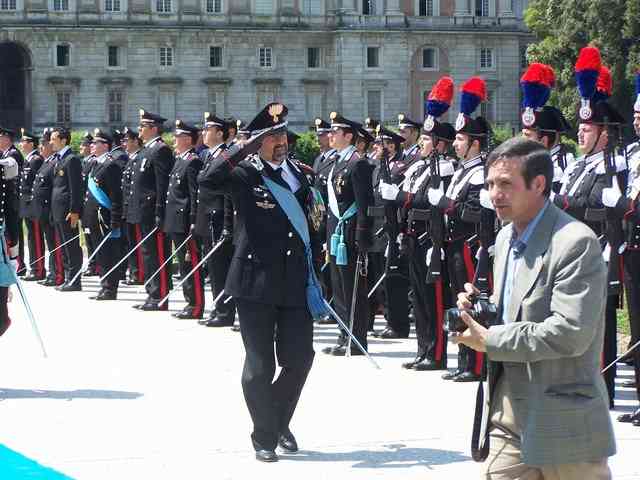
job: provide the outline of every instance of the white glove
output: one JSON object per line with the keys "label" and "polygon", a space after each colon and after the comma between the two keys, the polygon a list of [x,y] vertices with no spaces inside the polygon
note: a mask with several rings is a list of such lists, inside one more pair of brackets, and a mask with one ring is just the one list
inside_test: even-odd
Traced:
{"label": "white glove", "polygon": [[429,203],[433,206],[437,206],[444,195],[444,192],[441,183],[441,185],[438,189],[430,188],[429,187],[428,193],[428,197]]}
{"label": "white glove", "polygon": [[550,192],[549,201],[552,202],[553,202],[555,198],[556,194],[553,190]]}
{"label": "white glove", "polygon": [[381,180],[379,187],[379,191],[381,195],[384,200],[396,200],[400,190],[398,186],[394,184],[388,184],[382,181]]}
{"label": "white glove", "polygon": [[479,198],[481,206],[486,209],[495,210],[495,208],[491,200],[488,190],[487,190],[483,188],[480,192]]}
{"label": "white glove", "polygon": [[3,168],[3,179],[8,180],[13,179],[18,176],[19,170],[18,164],[16,160],[12,157],[7,157],[9,158],[0,159],[0,164]]}
{"label": "white glove", "polygon": [[603,189],[602,194],[602,202],[605,206],[610,208],[615,207],[622,194],[620,189],[616,178],[612,178],[612,186],[607,188]]}

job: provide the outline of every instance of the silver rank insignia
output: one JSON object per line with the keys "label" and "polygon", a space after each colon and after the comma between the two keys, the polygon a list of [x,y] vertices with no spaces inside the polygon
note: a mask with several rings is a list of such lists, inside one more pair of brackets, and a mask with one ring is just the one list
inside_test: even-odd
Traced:
{"label": "silver rank insignia", "polygon": [[432,131],[435,125],[435,123],[434,119],[432,115],[428,115],[424,122],[423,126],[425,131],[430,132]]}
{"label": "silver rank insignia", "polygon": [[466,118],[464,114],[463,113],[459,113],[456,120],[455,127],[456,131],[459,131],[463,129],[466,124]]}
{"label": "silver rank insignia", "polygon": [[581,106],[579,111],[579,115],[581,120],[588,120],[592,117],[593,113],[590,104],[590,100],[588,99],[582,98],[581,101]]}
{"label": "silver rank insignia", "polygon": [[264,201],[257,201],[255,205],[263,209],[268,210],[275,208],[275,203],[271,203],[266,200]]}
{"label": "silver rank insignia", "polygon": [[531,107],[526,107],[524,111],[521,116],[522,122],[525,127],[530,127],[534,125],[536,119],[535,114],[535,113]]}

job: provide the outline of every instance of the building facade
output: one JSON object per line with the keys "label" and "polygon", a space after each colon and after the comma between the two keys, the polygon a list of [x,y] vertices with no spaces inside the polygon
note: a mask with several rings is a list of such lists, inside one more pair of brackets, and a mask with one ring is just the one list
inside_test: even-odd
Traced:
{"label": "building facade", "polygon": [[[169,118],[199,123],[205,110],[249,120],[260,106],[275,99],[289,105],[291,126],[298,131],[306,129],[316,115],[325,117],[334,109],[358,120],[370,116],[392,123],[399,112],[407,112],[415,119],[423,118],[425,95],[441,75],[450,74],[457,85],[475,74],[487,79],[490,100],[481,108],[491,121],[518,125],[519,97],[518,81],[523,65],[524,50],[531,39],[522,19],[527,0],[0,0],[0,124],[36,128],[63,123],[75,129],[109,126],[136,125],[138,108],[145,108]],[[455,118],[457,99],[449,118]]]}

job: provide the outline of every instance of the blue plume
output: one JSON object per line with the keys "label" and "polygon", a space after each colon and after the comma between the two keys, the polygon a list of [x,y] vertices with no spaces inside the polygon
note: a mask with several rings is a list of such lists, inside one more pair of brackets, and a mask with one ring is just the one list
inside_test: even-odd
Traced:
{"label": "blue plume", "polygon": [[584,70],[580,71],[576,71],[575,75],[579,92],[581,97],[587,99],[591,99],[595,93],[599,71],[595,70]]}
{"label": "blue plume", "polygon": [[525,107],[530,107],[533,109],[537,109],[545,105],[550,95],[550,88],[541,83],[533,82],[525,82],[520,83],[523,95],[522,106]]}
{"label": "blue plume", "polygon": [[476,109],[480,103],[481,100],[479,96],[462,91],[461,95],[460,106],[460,112],[466,115],[470,116]]}
{"label": "blue plume", "polygon": [[427,100],[427,115],[430,115],[435,118],[438,118],[444,114],[449,108],[449,104],[436,100]]}

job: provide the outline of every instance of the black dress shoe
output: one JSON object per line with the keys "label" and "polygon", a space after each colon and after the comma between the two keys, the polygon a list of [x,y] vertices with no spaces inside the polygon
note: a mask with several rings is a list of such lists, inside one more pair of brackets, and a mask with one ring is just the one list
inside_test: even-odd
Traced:
{"label": "black dress shoe", "polygon": [[228,327],[233,326],[234,321],[233,317],[230,321],[228,318],[222,317],[217,317],[213,318],[209,317],[206,322],[202,324],[208,327]]}
{"label": "black dress shoe", "polygon": [[[347,348],[346,344],[341,346],[338,346],[333,348],[330,353],[331,355],[336,356],[346,356]],[[351,357],[352,356],[362,356],[365,354],[362,352],[356,348],[357,349],[352,348],[350,352]]]}
{"label": "black dress shoe", "polygon": [[181,311],[172,313],[172,316],[178,319],[198,319],[202,317],[198,316],[195,316],[192,308],[187,307]]}
{"label": "black dress shoe", "polygon": [[281,434],[278,440],[278,445],[284,450],[289,453],[294,453],[298,452],[298,446],[295,438],[291,432],[287,430],[287,432]]}
{"label": "black dress shoe", "polygon": [[425,355],[418,354],[412,361],[403,363],[402,368],[408,369],[412,369],[414,365],[421,362],[425,359]]}
{"label": "black dress shoe", "polygon": [[59,291],[62,292],[71,292],[82,291],[81,285],[79,284],[70,285],[66,283],[65,283],[55,288]]}
{"label": "black dress shoe", "polygon": [[453,371],[451,371],[442,375],[441,378],[445,380],[453,380],[458,376],[465,372],[462,371],[464,370],[457,369]]}
{"label": "black dress shoe", "polygon": [[145,302],[145,303],[140,306],[139,305],[139,310],[146,311],[167,311],[168,309],[168,302],[166,302],[161,306],[154,302]]}
{"label": "black dress shoe", "polygon": [[374,331],[374,333],[372,335],[377,338],[379,338],[387,332],[387,331],[391,329],[389,327],[383,328],[385,329]]}
{"label": "black dress shoe", "polygon": [[143,282],[132,279],[128,279],[123,281],[124,284],[129,286],[142,285],[143,285]]}
{"label": "black dress shoe", "polygon": [[627,388],[636,388],[636,382],[634,381],[626,381],[622,383],[622,387]]}
{"label": "black dress shoe", "polygon": [[30,281],[40,281],[44,280],[44,277],[39,276],[32,274],[30,274],[26,276],[21,280],[29,282]]}
{"label": "black dress shoe", "polygon": [[412,368],[417,371],[427,371],[442,370],[446,370],[446,363],[442,362],[443,361],[438,362],[428,358],[424,358],[423,360],[417,363]]}
{"label": "black dress shoe", "polygon": [[617,417],[617,421],[623,423],[632,423],[637,420],[640,419],[640,410],[637,410],[632,413],[622,414]]}
{"label": "black dress shoe", "polygon": [[86,271],[81,275],[85,277],[98,276],[97,272],[93,269],[91,269]]}
{"label": "black dress shoe", "polygon": [[270,463],[278,461],[278,457],[274,450],[267,450],[261,449],[263,450],[257,450],[256,453],[256,459],[262,462]]}
{"label": "black dress shoe", "polygon": [[391,328],[387,328],[386,330],[381,333],[378,337],[378,338],[385,339],[395,339],[408,338],[409,334],[408,333],[404,334],[397,332]]}
{"label": "black dress shoe", "polygon": [[239,332],[241,331],[240,326],[239,324],[233,324],[235,325],[231,326],[231,331],[235,332]]}
{"label": "black dress shoe", "polygon": [[103,291],[98,294],[95,298],[95,300],[99,301],[103,301],[116,300],[117,298],[117,294],[113,292],[109,292]]}
{"label": "black dress shoe", "polygon": [[322,325],[336,324],[338,322],[330,316],[325,316],[317,321],[317,324]]}
{"label": "black dress shoe", "polygon": [[636,418],[631,422],[633,426],[640,427],[640,417],[638,418]]}
{"label": "black dress shoe", "polygon": [[461,373],[454,378],[453,379],[454,382],[476,382],[481,380],[483,378],[479,375],[477,375],[472,372],[466,372]]}
{"label": "black dress shoe", "polygon": [[22,277],[26,275],[26,269],[24,267],[20,267],[20,268],[16,274],[17,276]]}

